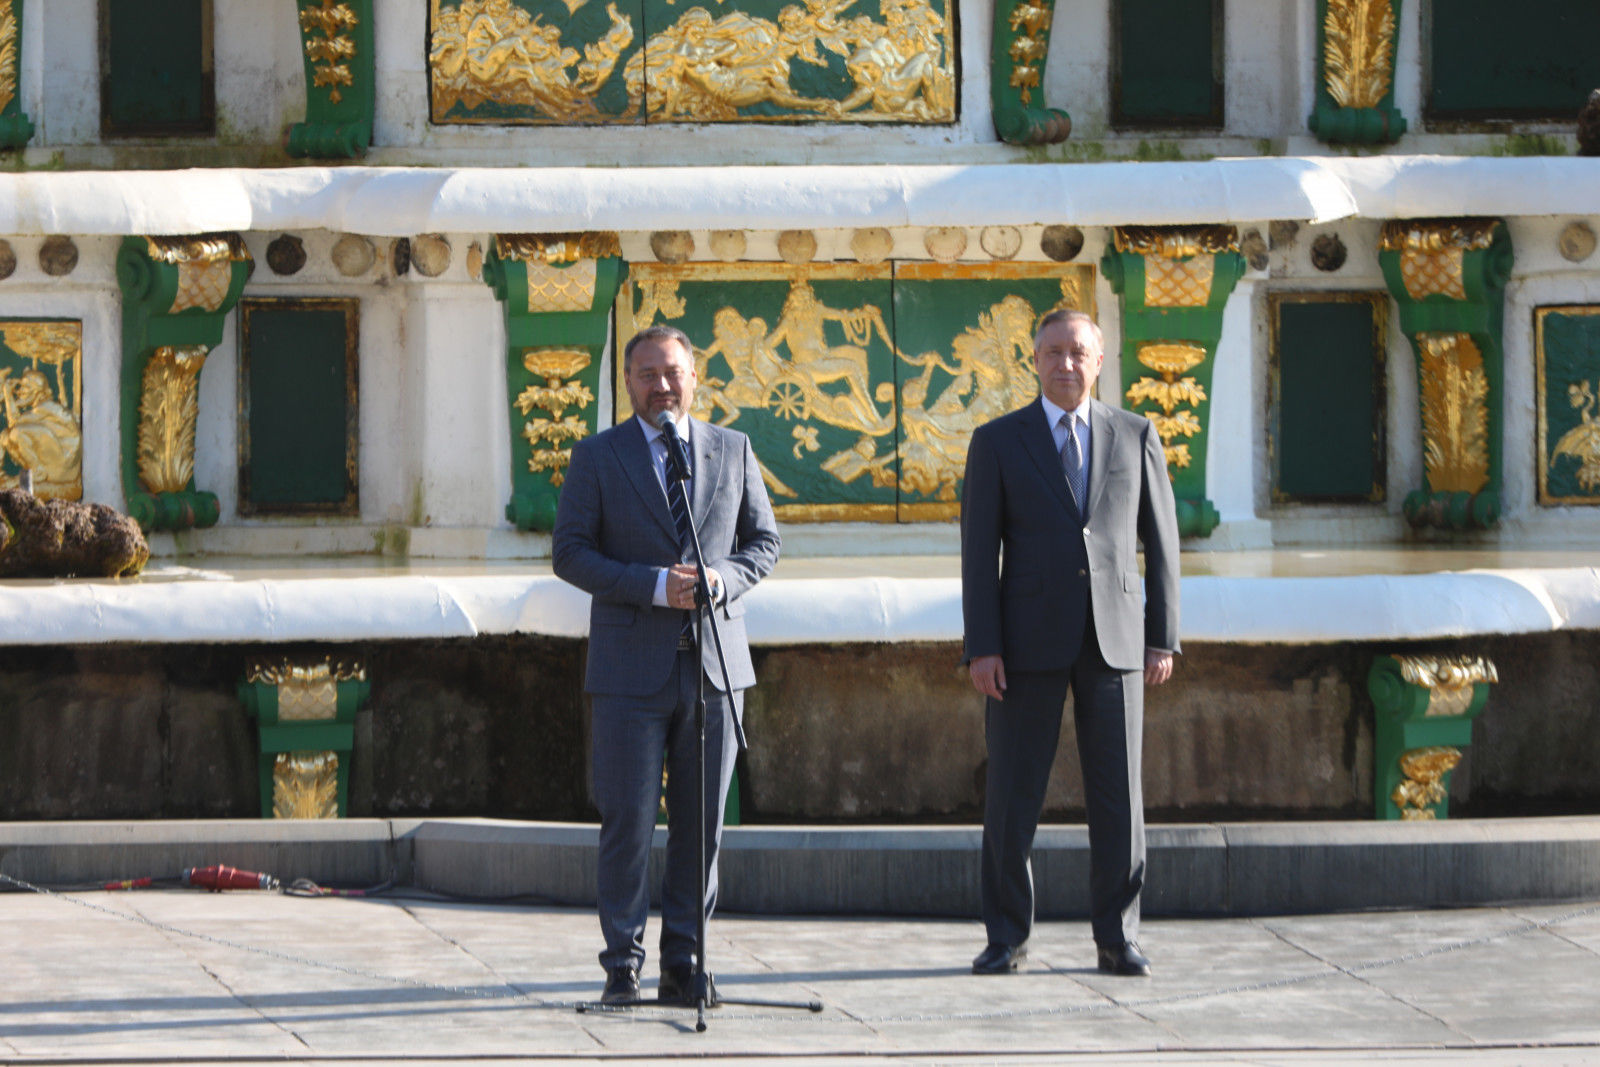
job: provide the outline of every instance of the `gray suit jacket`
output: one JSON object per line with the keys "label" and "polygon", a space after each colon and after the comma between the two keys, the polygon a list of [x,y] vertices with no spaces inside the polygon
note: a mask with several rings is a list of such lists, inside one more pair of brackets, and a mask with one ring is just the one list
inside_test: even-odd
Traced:
{"label": "gray suit jacket", "polygon": [[[999,653],[1007,670],[1058,670],[1070,668],[1079,654],[1090,608],[1102,658],[1118,670],[1143,669],[1145,647],[1178,651],[1179,540],[1174,501],[1160,439],[1149,419],[1092,400],[1088,522],[1084,522],[1073,502],[1041,403],[1037,401],[977,429],[969,447],[962,500],[962,563],[965,660]],[[1145,584],[1142,597],[1137,554],[1141,543],[1145,553]]]}
{"label": "gray suit jacket", "polygon": [[[558,576],[592,595],[586,692],[639,697],[661,689],[672,667],[685,612],[652,605],[658,569],[692,559],[692,550],[680,552],[675,524],[652,462],[641,423],[636,417],[575,445],[562,489],[553,536],[553,569]],[[741,690],[755,683],[744,623],[743,594],[770,572],[779,555],[780,537],[754,454],[746,435],[696,420],[691,431],[691,505],[706,564],[721,575],[727,593],[716,613],[732,688]],[[703,658],[707,676],[718,689],[724,684],[708,626]]]}

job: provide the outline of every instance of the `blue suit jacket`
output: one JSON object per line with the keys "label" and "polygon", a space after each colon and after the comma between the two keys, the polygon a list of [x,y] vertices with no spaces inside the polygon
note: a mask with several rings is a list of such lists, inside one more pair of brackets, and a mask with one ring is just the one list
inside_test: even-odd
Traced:
{"label": "blue suit jacket", "polygon": [[[685,612],[652,605],[658,569],[692,558],[692,550],[680,551],[676,529],[638,417],[575,444],[561,494],[553,536],[552,562],[556,575],[592,595],[586,692],[640,697],[657,691],[666,681],[673,664]],[[742,595],[773,569],[781,540],[750,442],[744,434],[696,420],[691,428],[691,506],[706,564],[722,576],[726,594],[716,613],[731,685],[737,691],[755,682],[744,622]],[[707,677],[720,689],[723,681],[708,625],[703,660]]]}

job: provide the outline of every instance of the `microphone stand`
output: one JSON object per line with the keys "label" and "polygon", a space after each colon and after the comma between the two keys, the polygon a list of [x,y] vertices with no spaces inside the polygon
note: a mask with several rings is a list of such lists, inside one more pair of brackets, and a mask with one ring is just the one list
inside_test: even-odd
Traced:
{"label": "microphone stand", "polygon": [[[707,618],[731,718],[734,713],[732,688],[707,577],[707,571],[687,483],[691,477],[684,442],[675,423],[670,418],[662,429],[667,437],[667,480],[680,485],[688,520],[696,577],[696,601],[693,644],[696,679],[695,724],[698,739],[697,758],[698,791],[697,848],[698,889],[697,952],[690,1003],[697,1011],[695,1031],[706,1032],[706,1008],[722,1004],[807,1010],[818,1014],[824,1009],[820,1000],[794,1002],[718,997],[706,968],[708,938],[705,902],[707,882],[707,773],[706,740],[707,707],[702,653]],[[680,1006],[642,999],[609,1005],[579,1004],[577,1012],[648,1005],[668,1007]],[[738,744],[735,737],[727,737],[726,743]]]}

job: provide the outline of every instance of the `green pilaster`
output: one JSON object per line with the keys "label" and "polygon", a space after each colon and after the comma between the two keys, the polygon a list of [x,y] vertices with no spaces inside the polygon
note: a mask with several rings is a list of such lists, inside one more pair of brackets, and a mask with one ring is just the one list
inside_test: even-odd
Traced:
{"label": "green pilaster", "polygon": [[[258,767],[262,817],[344,817],[348,812],[349,767],[354,747],[354,717],[370,698],[370,684],[361,665],[334,664],[325,660],[311,665],[282,664],[252,667],[246,681],[240,683],[236,693],[247,714],[256,720],[259,739]],[[302,773],[306,767],[316,768],[313,774]]]}
{"label": "green pilaster", "polygon": [[1102,270],[1122,304],[1122,388],[1127,407],[1151,417],[1161,434],[1178,507],[1180,533],[1193,537],[1207,537],[1220,521],[1213,503],[1206,498],[1206,463],[1212,374],[1226,303],[1246,267],[1234,226],[1203,227],[1124,227],[1115,229],[1113,242],[1102,258]]}
{"label": "green pilaster", "polygon": [[13,149],[22,147],[30,140],[34,132],[34,125],[26,114],[21,110],[19,77],[21,66],[22,31],[24,0],[0,0],[0,149]]}
{"label": "green pilaster", "polygon": [[300,158],[349,159],[362,156],[372,140],[375,106],[375,80],[373,0],[297,0],[305,79],[307,120],[290,127],[286,146],[289,155]]}
{"label": "green pilaster", "polygon": [[1384,820],[1445,818],[1448,811],[1448,774],[1460,759],[1460,748],[1470,743],[1472,722],[1485,708],[1490,686],[1497,681],[1497,670],[1489,660],[1477,657],[1410,655],[1378,657],[1369,672],[1368,688],[1375,707],[1374,784],[1375,817]]}
{"label": "green pilaster", "polygon": [[991,72],[991,105],[996,134],[1007,143],[1023,145],[1066,141],[1073,127],[1068,112],[1044,105],[1043,81],[1055,0],[996,0],[993,18]]}
{"label": "green pilaster", "polygon": [[1456,530],[1491,527],[1499,520],[1502,490],[1504,365],[1502,343],[1504,289],[1515,259],[1507,226],[1499,219],[1418,219],[1386,222],[1381,233],[1379,260],[1389,290],[1398,305],[1400,325],[1417,356],[1427,488],[1409,493],[1403,506],[1407,519],[1414,527]]}
{"label": "green pilaster", "polygon": [[1406,120],[1394,106],[1395,55],[1401,0],[1317,0],[1319,75],[1315,106],[1307,125],[1320,140],[1332,144],[1362,144],[1395,143],[1407,129]]}
{"label": "green pilaster", "polygon": [[[221,341],[225,318],[237,301],[255,265],[239,235],[230,233],[172,237],[125,237],[117,257],[117,280],[123,296],[123,349],[121,387],[121,472],[128,513],[148,531],[212,526],[219,516],[216,495],[196,490],[192,473],[197,407],[197,378],[206,354]],[[161,357],[160,367],[177,366],[179,370],[163,375],[146,375],[153,357]]]}
{"label": "green pilaster", "polygon": [[508,400],[510,405],[513,495],[505,514],[520,530],[551,530],[572,442],[596,432],[600,366],[607,336],[610,309],[621,281],[624,267],[616,234],[594,232],[578,234],[495,235],[486,258],[482,275],[504,307],[506,323]]}

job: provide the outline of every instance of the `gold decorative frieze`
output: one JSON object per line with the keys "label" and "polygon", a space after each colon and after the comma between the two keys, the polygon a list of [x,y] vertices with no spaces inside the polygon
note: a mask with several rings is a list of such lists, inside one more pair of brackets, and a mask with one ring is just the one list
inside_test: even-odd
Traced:
{"label": "gold decorative frieze", "polygon": [[334,682],[349,681],[364,681],[367,677],[364,665],[358,662],[349,663],[325,659],[321,662],[308,664],[296,664],[286,660],[273,663],[259,662],[251,664],[247,671],[247,682],[279,686],[313,683],[325,679],[330,679]]}
{"label": "gold decorative frieze", "polygon": [[1403,682],[1429,689],[1429,702],[1425,715],[1429,717],[1462,715],[1472,703],[1474,685],[1493,684],[1498,682],[1497,668],[1487,657],[1459,655],[1455,656],[1420,655],[1416,656],[1396,656]]}
{"label": "gold decorative frieze", "polygon": [[272,808],[274,818],[296,818],[329,819],[338,817],[338,756],[333,750],[311,752],[301,751],[279,753],[273,763]]}
{"label": "gold decorative frieze", "polygon": [[493,238],[495,253],[502,259],[531,263],[568,264],[582,260],[621,256],[619,234],[608,231],[584,231],[586,232],[543,234],[496,234]]}
{"label": "gold decorative frieze", "polygon": [[139,405],[138,468],[140,479],[146,491],[152,493],[178,493],[186,489],[193,475],[198,398],[197,379],[209,352],[206,345],[158,347],[149,358],[144,371]]}
{"label": "gold decorative frieze", "polygon": [[1426,475],[1431,491],[1476,493],[1487,484],[1489,476],[1488,427],[1488,384],[1482,353],[1467,333],[1423,333],[1414,338],[1420,354],[1421,397]]}
{"label": "gold decorative frieze", "polygon": [[31,472],[35,496],[76,501],[82,497],[81,323],[74,321],[24,320],[0,320],[0,488],[17,488],[24,471]]}
{"label": "gold decorative frieze", "polygon": [[1446,800],[1449,794],[1443,778],[1461,761],[1460,749],[1450,746],[1430,746],[1408,751],[1399,757],[1400,768],[1404,777],[1389,797],[1398,809],[1402,820],[1428,820],[1436,818],[1433,807]]}
{"label": "gold decorative frieze", "polygon": [[1328,92],[1339,106],[1351,108],[1377,108],[1391,88],[1396,27],[1395,13],[1391,0],[1328,0],[1324,24],[1324,74]]}
{"label": "gold decorative frieze", "polygon": [[1212,255],[1239,251],[1239,241],[1237,228],[1228,224],[1196,227],[1155,227],[1139,226],[1117,227],[1112,231],[1115,251],[1167,258],[1184,258],[1204,254]]}
{"label": "gold decorative frieze", "polygon": [[149,236],[145,238],[149,258],[155,262],[171,264],[218,261],[248,261],[252,258],[241,237],[236,233],[187,236]]}
{"label": "gold decorative frieze", "polygon": [[[338,104],[342,99],[341,87],[351,87],[354,81],[349,61],[356,56],[357,46],[351,32],[359,23],[359,17],[349,4],[323,0],[321,8],[307,8],[300,11],[300,20],[305,42],[305,53],[312,63],[314,88],[328,88],[330,101]],[[313,36],[320,31],[321,37]]]}

